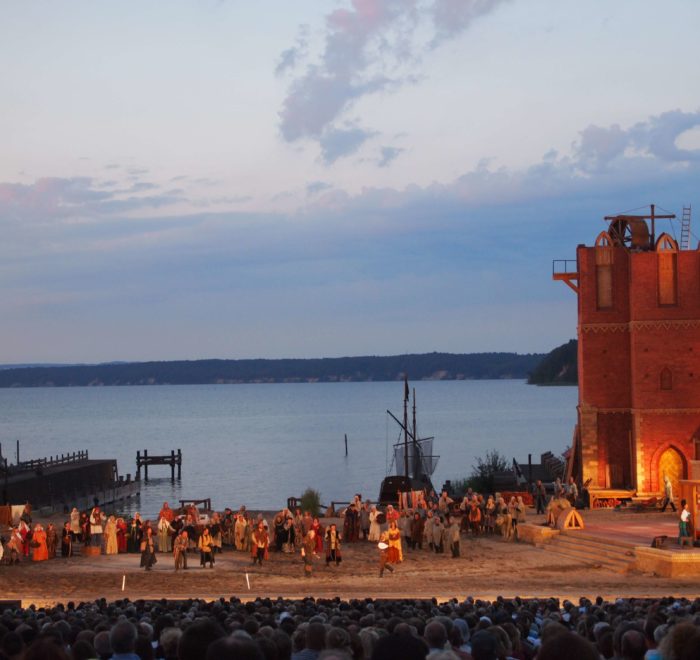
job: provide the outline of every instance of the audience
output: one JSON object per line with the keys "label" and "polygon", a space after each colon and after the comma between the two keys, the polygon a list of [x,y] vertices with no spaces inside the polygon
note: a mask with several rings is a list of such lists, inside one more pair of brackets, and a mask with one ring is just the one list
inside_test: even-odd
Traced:
{"label": "audience", "polygon": [[682,660],[700,658],[700,599],[655,599],[580,600],[578,604],[554,599],[513,599],[449,601],[419,600],[261,599],[246,603],[233,598],[214,601],[132,601],[69,603],[51,608],[0,608],[0,660],[151,660],[368,660],[586,660]]}

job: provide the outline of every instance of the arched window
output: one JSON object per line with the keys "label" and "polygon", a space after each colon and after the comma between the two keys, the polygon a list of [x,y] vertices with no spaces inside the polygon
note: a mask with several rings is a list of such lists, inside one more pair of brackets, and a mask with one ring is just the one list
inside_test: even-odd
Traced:
{"label": "arched window", "polygon": [[672,372],[667,368],[663,368],[660,374],[660,389],[668,391],[673,389],[673,381]]}
{"label": "arched window", "polygon": [[677,259],[678,245],[672,237],[665,233],[663,233],[656,242],[656,249],[658,261],[658,301],[659,305],[677,305]]}
{"label": "arched window", "polygon": [[596,273],[596,300],[598,309],[604,309],[613,307],[613,286],[612,277],[613,255],[612,239],[608,233],[604,231],[597,236],[595,243]]}

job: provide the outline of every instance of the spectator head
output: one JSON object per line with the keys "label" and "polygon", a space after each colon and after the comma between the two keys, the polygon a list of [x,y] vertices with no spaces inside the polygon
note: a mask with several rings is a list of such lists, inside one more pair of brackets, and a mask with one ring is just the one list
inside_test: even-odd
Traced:
{"label": "spectator head", "polygon": [[445,627],[440,621],[431,621],[425,626],[424,637],[430,649],[444,649],[447,641],[447,635]]}
{"label": "spectator head", "polygon": [[364,658],[371,658],[374,648],[379,638],[379,634],[372,628],[362,628],[359,633],[359,635],[364,653]]}
{"label": "spectator head", "polygon": [[112,655],[112,649],[110,641],[110,635],[109,631],[101,631],[96,633],[93,642],[94,649],[97,655],[100,660],[108,660]]}
{"label": "spectator head", "polygon": [[350,648],[350,635],[344,628],[332,627],[326,634],[325,643],[327,649],[338,649],[348,651]]}
{"label": "spectator head", "polygon": [[323,650],[325,646],[326,629],[323,623],[317,622],[313,622],[308,625],[306,632],[305,646],[307,649],[319,651]]}
{"label": "spectator head", "polygon": [[196,621],[184,630],[178,646],[178,660],[201,660],[202,656],[207,656],[207,649],[216,641],[224,637],[225,633],[221,627],[214,619],[208,618],[204,618]]}
{"label": "spectator head", "polygon": [[182,635],[182,629],[175,627],[165,627],[160,635],[159,643],[163,651],[164,658],[167,660],[171,660],[177,658],[177,651],[179,642]]}
{"label": "spectator head", "polygon": [[20,655],[25,647],[21,636],[14,631],[10,631],[2,638],[2,642],[0,645],[0,650],[9,658]]}
{"label": "spectator head", "polygon": [[497,656],[496,652],[497,646],[497,642],[493,635],[489,632],[484,630],[480,630],[471,637],[472,656],[474,660],[497,660]]}
{"label": "spectator head", "polygon": [[57,643],[55,638],[51,637],[48,637],[36,640],[25,652],[22,660],[70,660],[67,653],[61,644]]}
{"label": "spectator head", "polygon": [[542,645],[537,656],[537,660],[560,660],[563,658],[575,658],[578,660],[599,660],[599,655],[594,645],[584,638],[574,633],[566,632],[567,633],[557,634],[552,636],[546,641]]}
{"label": "spectator head", "polygon": [[695,626],[688,622],[682,622],[671,627],[668,633],[663,639],[659,646],[662,658],[668,658],[673,659],[681,657],[684,647],[689,640],[694,637],[696,630]]}
{"label": "spectator head", "polygon": [[353,656],[347,651],[341,649],[335,648],[327,649],[321,652],[318,657],[318,660],[353,660]]}
{"label": "spectator head", "polygon": [[125,619],[116,623],[112,628],[110,632],[110,644],[114,654],[127,653],[132,653],[134,652],[137,635],[136,627],[130,622]]}
{"label": "spectator head", "polygon": [[423,640],[419,638],[402,635],[389,634],[379,638],[375,646],[370,660],[425,660],[428,651],[427,646]]}
{"label": "spectator head", "polygon": [[278,656],[278,660],[290,660],[292,652],[292,644],[290,636],[282,630],[278,629],[273,631],[271,638],[277,646]]}
{"label": "spectator head", "polygon": [[643,660],[647,650],[645,636],[642,632],[633,629],[623,633],[621,644],[621,656],[623,660]]}
{"label": "spectator head", "polygon": [[601,632],[601,633],[598,637],[596,644],[596,646],[601,656],[606,660],[614,657],[613,638],[613,632],[612,628],[608,627]]}
{"label": "spectator head", "polygon": [[71,654],[73,660],[90,660],[95,658],[95,650],[90,643],[85,640],[79,640],[71,646]]}
{"label": "spectator head", "polygon": [[[243,639],[239,637],[218,638],[210,644],[206,652],[206,660],[266,660],[265,656],[258,646],[251,640]],[[199,658],[203,658],[200,654]]]}
{"label": "spectator head", "polygon": [[154,649],[151,642],[148,637],[138,634],[135,644],[135,654],[142,660],[154,660],[155,655],[154,653]]}

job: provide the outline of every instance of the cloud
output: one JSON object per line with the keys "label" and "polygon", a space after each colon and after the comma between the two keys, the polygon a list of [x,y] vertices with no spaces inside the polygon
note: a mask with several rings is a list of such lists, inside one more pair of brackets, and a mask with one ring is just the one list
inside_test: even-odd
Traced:
{"label": "cloud", "polygon": [[399,148],[388,146],[383,146],[380,151],[380,157],[378,162],[378,166],[382,168],[390,165],[404,150],[403,148]]}
{"label": "cloud", "polygon": [[139,193],[155,189],[157,185],[146,182],[138,182],[125,189],[111,189],[114,182],[107,182],[107,186],[89,177],[48,177],[38,179],[32,184],[10,183],[0,183],[0,218],[13,219],[19,222],[37,222],[42,223],[84,218],[96,218],[107,214],[128,212],[148,208],[161,208],[182,200],[182,196],[176,194],[138,195]]}
{"label": "cloud", "polygon": [[682,149],[677,146],[677,140],[683,133],[700,125],[700,111],[692,112],[683,112],[679,110],[672,110],[650,118],[625,129],[616,124],[606,127],[591,125],[580,131],[580,140],[573,145],[574,158],[577,166],[585,172],[596,172],[604,170],[617,160],[625,156],[628,150],[640,156],[653,157],[667,163],[672,162],[680,163],[685,162],[700,161],[700,149]]}
{"label": "cloud", "polygon": [[320,181],[314,181],[307,184],[306,189],[307,195],[311,196],[317,194],[322,191],[327,190],[333,187],[331,183]]}
{"label": "cloud", "polygon": [[341,157],[349,155],[356,152],[364,143],[376,134],[374,131],[368,131],[356,126],[351,126],[343,129],[328,128],[322,135],[319,141],[321,149],[322,159],[327,164],[331,164]]}
{"label": "cloud", "polygon": [[306,34],[298,39],[296,45],[282,52],[276,70],[278,74],[303,68],[291,81],[279,112],[281,136],[289,143],[308,138],[321,144],[324,160],[328,165],[341,156],[353,153],[355,148],[329,157],[322,143],[337,137],[339,120],[363,97],[380,92],[392,92],[405,85],[416,83],[420,77],[414,72],[424,52],[448,38],[453,38],[468,28],[475,19],[490,12],[503,0],[359,0],[351,0],[349,7],[335,9],[326,15],[322,47],[319,55],[302,66],[302,60],[308,59],[309,45]]}
{"label": "cloud", "polygon": [[509,0],[434,0],[431,11],[435,30],[435,35],[432,42],[432,46],[437,46],[443,41],[454,37],[464,31],[478,18],[492,12],[499,5]]}
{"label": "cloud", "polygon": [[[49,178],[29,184],[0,183],[0,299],[6,312],[5,351],[30,355],[37,345],[56,346],[56,327],[64,322],[64,344],[84,360],[84,338],[75,328],[91,329],[95,360],[134,355],[136,345],[145,357],[171,358],[200,351],[202,336],[213,355],[230,350],[268,354],[388,351],[399,335],[402,350],[420,346],[432,351],[454,345],[454,350],[547,349],[575,329],[575,300],[551,281],[551,259],[572,256],[578,243],[591,243],[601,227],[601,216],[652,201],[671,209],[696,197],[700,163],[692,149],[683,161],[669,145],[695,120],[693,114],[671,111],[634,124],[583,129],[573,150],[567,153],[549,152],[527,168],[502,168],[486,160],[453,179],[422,186],[368,187],[353,195],[320,180],[309,182],[297,213],[266,213],[218,209],[215,197],[201,195],[210,205],[205,212],[177,212],[177,208],[147,206],[168,197],[186,197],[178,188],[147,198],[103,190],[93,179]],[[467,336],[462,331],[470,319],[491,318],[496,310],[498,322]],[[229,344],[215,342],[210,329],[219,327]],[[26,341],[27,327],[44,334]],[[442,319],[436,330],[421,318]],[[334,322],[344,329],[342,336],[329,330]],[[298,328],[292,347],[287,328]],[[124,339],[123,328],[133,328],[133,338]],[[172,348],[163,353],[163,336]],[[125,202],[123,213],[114,204]]]}
{"label": "cloud", "polygon": [[278,63],[275,69],[275,75],[280,76],[295,68],[300,60],[307,56],[308,49],[308,25],[300,25],[296,45],[283,51],[280,55]]}
{"label": "cloud", "polygon": [[638,148],[646,148],[649,153],[663,160],[679,162],[700,161],[700,149],[679,149],[676,142],[680,135],[686,131],[700,125],[700,111],[686,113],[679,110],[673,110],[652,118],[647,122],[643,122],[634,126],[630,131],[634,142]]}

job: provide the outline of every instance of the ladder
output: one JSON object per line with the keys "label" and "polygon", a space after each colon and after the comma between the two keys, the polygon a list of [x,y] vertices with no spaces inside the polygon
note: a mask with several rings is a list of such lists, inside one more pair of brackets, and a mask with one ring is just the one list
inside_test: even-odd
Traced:
{"label": "ladder", "polygon": [[683,210],[681,222],[681,227],[680,250],[687,250],[689,247],[690,232],[691,218],[691,206],[683,206]]}

